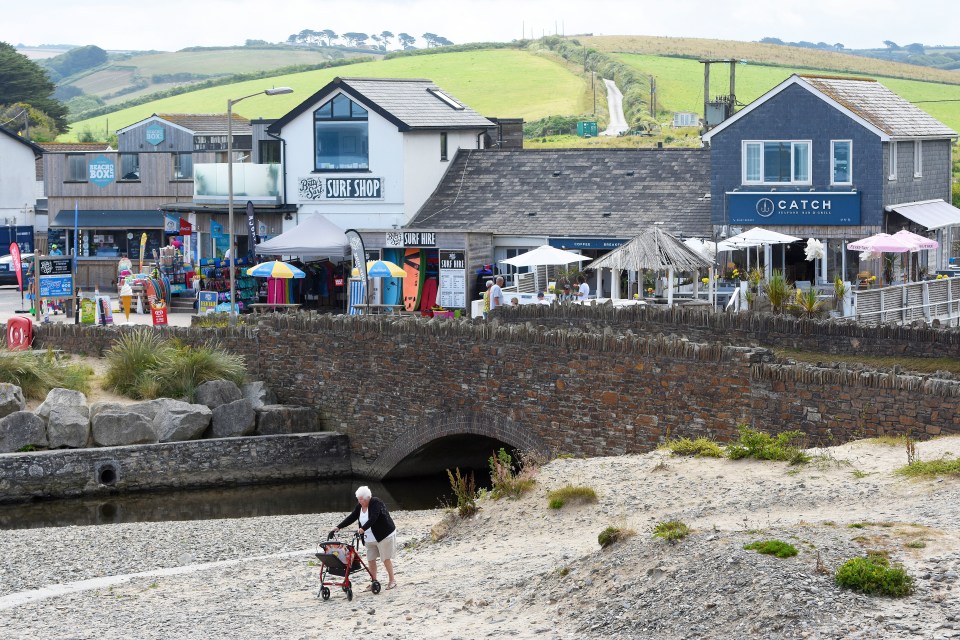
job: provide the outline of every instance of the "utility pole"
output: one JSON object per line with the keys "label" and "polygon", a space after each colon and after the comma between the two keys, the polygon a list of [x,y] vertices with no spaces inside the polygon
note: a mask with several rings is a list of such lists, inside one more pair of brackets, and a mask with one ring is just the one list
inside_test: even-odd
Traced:
{"label": "utility pole", "polygon": [[595,71],[592,71],[592,79],[593,101],[593,115],[596,116],[596,87],[595,78],[596,76]]}
{"label": "utility pole", "polygon": [[29,114],[27,109],[23,109],[24,123],[24,136],[28,141],[30,140],[29,127]]}

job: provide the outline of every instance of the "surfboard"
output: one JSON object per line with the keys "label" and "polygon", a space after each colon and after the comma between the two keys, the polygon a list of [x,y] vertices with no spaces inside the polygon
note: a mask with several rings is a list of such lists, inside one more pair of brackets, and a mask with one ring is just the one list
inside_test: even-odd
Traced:
{"label": "surfboard", "polygon": [[436,278],[431,277],[426,279],[422,290],[420,307],[421,311],[429,311],[436,305],[438,289],[438,284]]}
{"label": "surfboard", "polygon": [[[383,303],[396,305],[400,304],[403,296],[402,291],[402,278],[383,278]],[[401,265],[403,261],[403,249],[386,249],[384,252],[384,259],[397,265]]]}
{"label": "surfboard", "polygon": [[421,286],[421,273],[420,269],[421,249],[406,249],[403,262],[403,268],[406,273],[403,284],[403,303],[406,310],[411,312],[417,310],[419,301]]}

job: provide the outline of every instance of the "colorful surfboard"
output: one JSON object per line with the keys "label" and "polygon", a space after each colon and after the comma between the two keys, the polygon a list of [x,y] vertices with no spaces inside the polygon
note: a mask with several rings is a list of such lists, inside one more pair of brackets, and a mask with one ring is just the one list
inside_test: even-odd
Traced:
{"label": "colorful surfboard", "polygon": [[420,269],[422,253],[420,249],[406,249],[403,263],[403,267],[406,274],[403,284],[403,302],[404,306],[407,311],[415,311],[419,308],[420,296],[425,272]]}
{"label": "colorful surfboard", "polygon": [[[383,278],[383,303],[396,305],[401,303],[403,296],[402,287],[404,278]],[[402,265],[403,261],[404,253],[402,249],[386,249],[384,252],[384,259],[398,265]]]}

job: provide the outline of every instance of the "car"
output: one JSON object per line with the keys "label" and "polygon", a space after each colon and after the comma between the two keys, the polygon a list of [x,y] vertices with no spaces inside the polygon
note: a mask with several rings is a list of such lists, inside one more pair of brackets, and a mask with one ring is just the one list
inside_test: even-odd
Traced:
{"label": "car", "polygon": [[[0,285],[18,285],[16,273],[13,269],[12,256],[8,254],[0,257]],[[28,262],[33,260],[34,253],[21,254],[21,269],[23,274],[23,284],[26,285],[28,271],[30,266]]]}

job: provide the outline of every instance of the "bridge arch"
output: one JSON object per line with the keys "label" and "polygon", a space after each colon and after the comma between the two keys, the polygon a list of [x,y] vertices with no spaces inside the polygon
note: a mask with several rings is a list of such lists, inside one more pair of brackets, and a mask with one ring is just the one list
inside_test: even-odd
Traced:
{"label": "bridge arch", "polygon": [[407,430],[391,444],[364,470],[364,474],[376,479],[383,479],[406,458],[423,447],[435,441],[453,436],[475,435],[502,442],[520,451],[535,452],[546,457],[550,457],[550,448],[542,438],[524,426],[504,416],[494,415],[490,412],[463,411],[443,414],[435,417],[428,422],[420,422]]}

